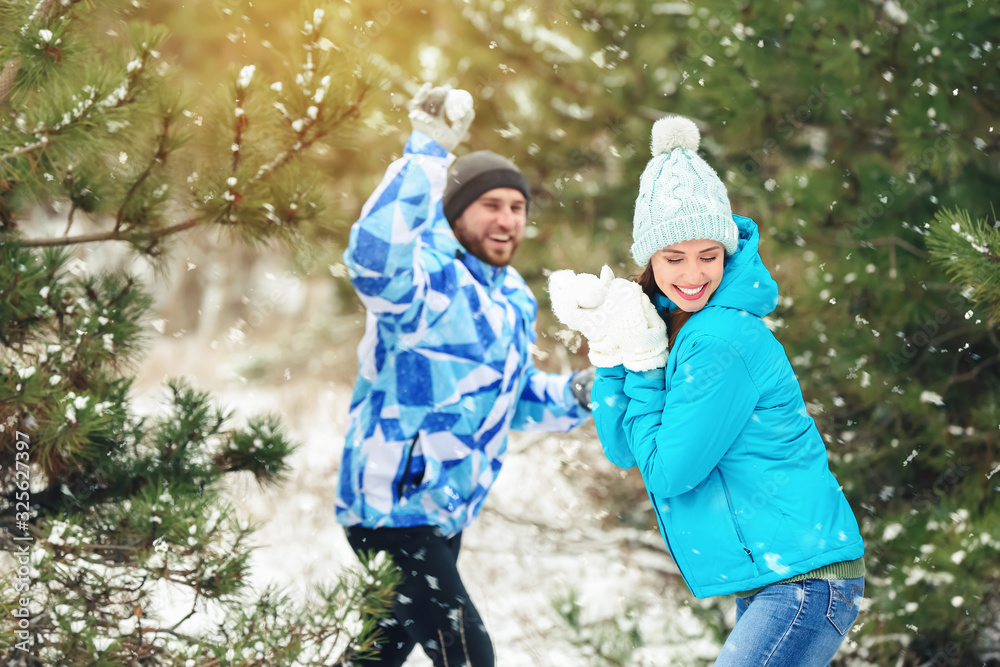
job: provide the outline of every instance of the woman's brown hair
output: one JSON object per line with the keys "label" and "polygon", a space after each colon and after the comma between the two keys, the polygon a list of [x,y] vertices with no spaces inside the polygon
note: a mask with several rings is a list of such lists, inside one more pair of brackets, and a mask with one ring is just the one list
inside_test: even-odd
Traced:
{"label": "woman's brown hair", "polygon": [[[672,348],[675,339],[681,328],[688,320],[692,314],[676,307],[664,320],[667,326],[668,336],[668,347]],[[664,296],[656,283],[651,263],[650,261],[640,275],[635,279],[649,299],[655,303],[654,296]]]}

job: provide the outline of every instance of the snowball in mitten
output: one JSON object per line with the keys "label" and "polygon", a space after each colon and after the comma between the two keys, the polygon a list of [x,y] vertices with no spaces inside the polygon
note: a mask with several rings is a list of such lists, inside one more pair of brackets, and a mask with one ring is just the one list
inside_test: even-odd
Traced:
{"label": "snowball in mitten", "polygon": [[580,332],[587,339],[589,347],[588,357],[593,365],[600,367],[611,367],[621,364],[621,355],[614,338],[607,336],[603,317],[599,313],[607,294],[608,287],[615,278],[612,270],[606,264],[602,269],[600,277],[589,274],[577,274],[569,270],[555,271],[550,276],[548,286],[554,314],[560,322],[569,328]]}
{"label": "snowball in mitten", "polygon": [[595,323],[594,316],[598,309],[604,302],[608,286],[615,277],[609,267],[603,266],[600,277],[585,273],[577,274],[570,270],[555,271],[549,276],[548,286],[553,312],[557,319],[567,327],[581,333],[590,340],[595,332]]}
{"label": "snowball in mitten", "polygon": [[449,151],[453,151],[464,137],[475,116],[471,95],[466,91],[452,88],[448,86],[432,87],[430,83],[424,83],[409,104],[409,116],[413,128],[427,135]]}

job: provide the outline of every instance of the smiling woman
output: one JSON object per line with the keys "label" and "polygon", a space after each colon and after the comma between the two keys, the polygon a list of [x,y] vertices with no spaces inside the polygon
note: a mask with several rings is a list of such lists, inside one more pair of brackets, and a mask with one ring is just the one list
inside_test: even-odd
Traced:
{"label": "smiling woman", "polygon": [[778,288],[758,254],[759,234],[754,220],[733,214],[724,184],[697,153],[700,135],[689,119],[668,116],[653,127],[653,157],[642,174],[634,219],[632,255],[644,271],[636,283],[602,272],[601,278],[556,271],[549,280],[555,315],[588,337],[597,373],[591,396],[596,427],[607,458],[620,468],[639,468],[668,551],[695,597],[737,595],[736,623],[715,665],[747,667],[764,664],[828,665],[857,617],[864,590],[864,546],[854,514],[829,466],[823,439],[807,411],[796,376],[782,347],[762,320],[777,304]]}
{"label": "smiling woman", "polygon": [[675,243],[655,253],[651,259],[649,266],[656,284],[660,291],[671,300],[678,309],[688,312],[696,312],[705,306],[720,284],[723,274],[725,250],[721,243],[703,239],[698,239]]}

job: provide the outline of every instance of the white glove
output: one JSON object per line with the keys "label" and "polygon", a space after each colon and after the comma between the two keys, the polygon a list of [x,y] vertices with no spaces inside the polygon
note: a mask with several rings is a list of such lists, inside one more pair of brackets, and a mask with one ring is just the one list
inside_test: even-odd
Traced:
{"label": "white glove", "polygon": [[413,128],[425,134],[450,152],[454,150],[465,136],[475,116],[471,95],[466,91],[459,89],[453,89],[449,86],[432,87],[430,83],[424,83],[409,104],[409,117]]}
{"label": "white glove", "polygon": [[664,366],[668,358],[666,326],[648,297],[637,283],[616,277],[609,286],[604,303],[594,318],[603,323],[605,329],[599,335],[616,343],[619,351],[621,362],[628,370],[645,371]]}
{"label": "white glove", "polygon": [[611,367],[621,364],[621,357],[616,341],[605,336],[607,327],[604,323],[604,317],[598,313],[605,300],[609,286],[615,278],[612,270],[606,265],[602,267],[600,277],[585,273],[577,274],[570,270],[555,271],[550,275],[548,285],[553,311],[557,319],[568,328],[578,331],[589,341],[589,359],[593,365],[601,367]]}
{"label": "white glove", "polygon": [[614,275],[611,269],[606,265],[602,268],[600,277],[585,273],[576,274],[571,270],[554,271],[549,278],[548,285],[553,311],[558,320],[566,326],[581,333],[589,339],[594,332],[595,321],[594,316],[600,306],[604,303],[608,288],[614,279]]}

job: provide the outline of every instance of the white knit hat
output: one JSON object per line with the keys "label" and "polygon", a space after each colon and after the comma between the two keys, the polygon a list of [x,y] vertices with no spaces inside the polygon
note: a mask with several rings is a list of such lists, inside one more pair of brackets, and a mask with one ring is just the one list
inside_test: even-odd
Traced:
{"label": "white knit hat", "polygon": [[693,121],[682,116],[667,116],[653,124],[651,148],[653,157],[642,174],[634,215],[632,255],[638,266],[646,266],[653,254],[669,245],[694,239],[707,239],[721,242],[727,255],[733,254],[738,246],[739,234],[725,186],[711,167],[697,153],[701,135]]}

